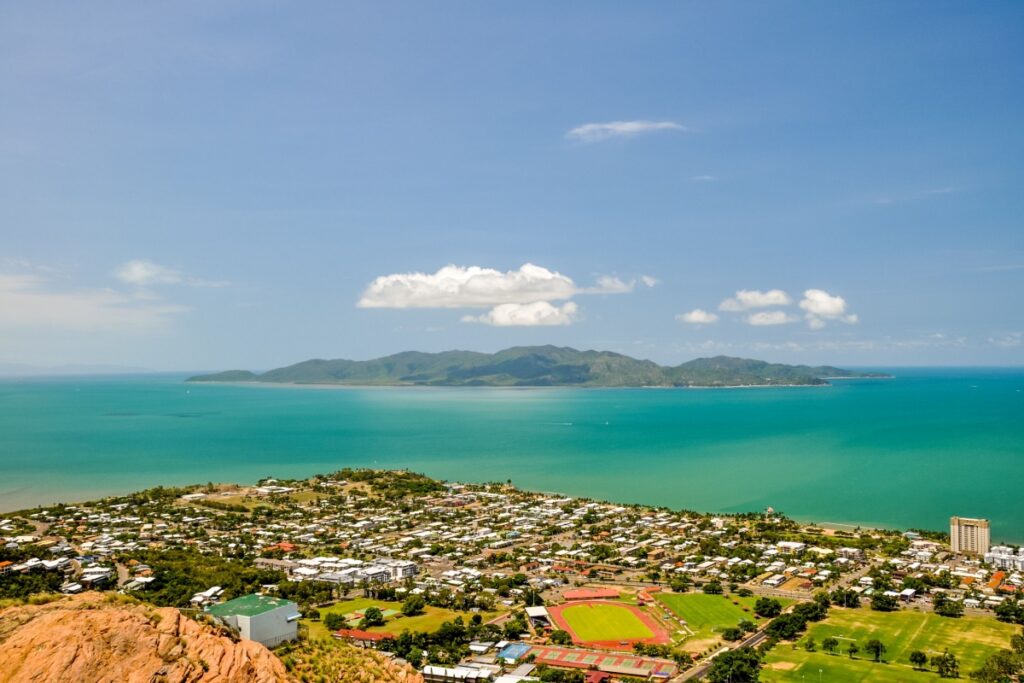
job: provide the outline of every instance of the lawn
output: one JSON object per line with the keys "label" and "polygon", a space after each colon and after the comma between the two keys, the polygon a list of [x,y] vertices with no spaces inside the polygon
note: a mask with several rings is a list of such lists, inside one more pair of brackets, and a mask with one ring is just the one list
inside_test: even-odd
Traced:
{"label": "lawn", "polygon": [[[472,618],[472,614],[462,613],[437,607],[427,606],[423,614],[409,617],[399,615],[388,620],[385,625],[369,628],[373,632],[387,632],[397,635],[406,630],[414,632],[434,632],[444,621],[451,621],[461,615],[466,623]],[[364,610],[374,605],[382,610],[395,610],[400,612],[402,604],[398,602],[381,601],[369,597],[343,601],[320,609],[321,621],[301,620],[309,628],[309,638],[327,638],[331,635],[322,621],[330,613],[337,613],[343,615]],[[497,616],[498,612],[490,613],[480,612],[485,623]]]}
{"label": "lawn", "polygon": [[288,498],[297,503],[308,503],[314,501],[318,501],[329,497],[328,494],[316,491],[303,491],[292,493],[287,495]]}
{"label": "lawn", "polygon": [[[710,642],[717,639],[723,629],[735,626],[744,619],[757,623],[761,621],[752,611],[757,597],[741,597],[733,595],[712,595],[701,593],[655,593],[654,598],[685,622],[687,627],[692,633],[692,640],[702,648]],[[778,599],[783,606],[790,604],[792,600]]]}
{"label": "lawn", "polygon": [[581,604],[567,606],[562,612],[562,616],[579,639],[583,641],[608,641],[639,640],[651,638],[655,635],[630,609],[612,604]]}
{"label": "lawn", "polygon": [[[1017,630],[1015,626],[1002,623],[990,617],[966,617],[952,619],[915,611],[877,612],[866,608],[848,609],[832,608],[827,619],[810,627],[806,637],[813,637],[819,645],[819,652],[807,653],[801,640],[795,650],[790,643],[780,643],[769,654],[760,680],[769,682],[814,681],[821,670],[821,681],[894,683],[905,681],[939,680],[934,672],[917,672],[911,666],[908,660],[911,650],[922,650],[929,656],[943,652],[947,648],[959,658],[961,677],[965,678],[996,650],[1008,647],[1010,638]],[[885,663],[875,664],[863,650],[864,642],[875,637],[886,645]],[[820,652],[820,642],[829,635],[839,640],[841,654],[833,656]],[[856,659],[850,659],[846,653],[847,645],[855,641],[862,647]]]}

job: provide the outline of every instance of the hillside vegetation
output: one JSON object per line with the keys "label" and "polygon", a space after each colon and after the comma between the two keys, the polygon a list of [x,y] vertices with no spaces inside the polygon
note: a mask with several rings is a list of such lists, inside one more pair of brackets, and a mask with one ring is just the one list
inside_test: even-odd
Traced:
{"label": "hillside vegetation", "polygon": [[666,366],[607,351],[580,351],[567,347],[542,346],[538,347],[514,347],[492,354],[464,351],[448,351],[439,353],[407,352],[367,361],[313,359],[260,374],[239,370],[192,377],[191,382],[246,382],[367,386],[581,386],[604,387],[699,387],[789,385],[826,385],[828,378],[882,376],[871,373],[857,373],[835,367],[775,364],[763,361],[722,356],[696,359],[677,366]]}

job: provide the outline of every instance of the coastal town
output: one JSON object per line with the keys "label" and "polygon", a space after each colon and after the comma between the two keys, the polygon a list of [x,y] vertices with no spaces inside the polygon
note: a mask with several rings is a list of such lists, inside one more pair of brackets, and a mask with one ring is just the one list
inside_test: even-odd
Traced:
{"label": "coastal town", "polygon": [[799,680],[810,673],[824,680],[915,680],[983,672],[1006,651],[1020,656],[1024,612],[1024,549],[990,543],[988,521],[953,517],[949,533],[833,528],[798,523],[773,510],[737,515],[713,515],[522,491],[510,483],[470,484],[440,482],[405,471],[345,470],[304,480],[266,479],[250,486],[218,484],[158,489],[87,503],[49,506],[0,516],[0,598],[27,599],[39,594],[117,593],[220,624],[241,638],[272,647],[288,667],[294,644],[318,639],[338,647],[368,648],[419,671],[425,681],[563,682],[626,680]]}

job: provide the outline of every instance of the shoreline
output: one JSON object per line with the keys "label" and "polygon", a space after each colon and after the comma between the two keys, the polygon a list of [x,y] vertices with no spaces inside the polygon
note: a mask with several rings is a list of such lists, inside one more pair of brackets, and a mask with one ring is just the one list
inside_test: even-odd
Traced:
{"label": "shoreline", "polygon": [[[38,509],[61,505],[66,506],[76,506],[111,498],[124,497],[141,491],[159,487],[170,488],[189,488],[206,486],[206,482],[193,482],[180,484],[155,483],[151,485],[131,488],[105,494],[100,493],[93,497],[84,496],[80,497],[73,493],[69,493],[69,497],[27,507],[19,507],[11,509],[3,507],[3,496],[0,494],[0,515],[8,515],[16,513],[30,513]],[[763,513],[763,510],[724,511],[720,510],[696,510],[683,506],[668,506],[642,502],[636,503],[585,495],[577,495],[540,488],[519,487],[514,485],[518,490],[549,496],[567,497],[582,500],[590,500],[614,505],[646,507],[653,510],[660,509],[691,512],[704,516],[734,517],[744,515]],[[804,527],[814,527],[831,531],[852,531],[857,530],[883,532],[898,532],[910,530],[898,526],[873,523],[818,521],[798,516],[792,516],[782,511],[776,513],[791,520]],[[244,483],[236,481],[220,481],[214,483],[221,485],[244,487],[257,485],[254,483]],[[485,482],[478,482],[435,479],[435,481],[447,484],[480,484]],[[404,471],[387,468],[356,468],[351,469],[380,469],[384,471]],[[921,529],[930,532],[941,533],[940,529]],[[295,479],[304,480],[315,475],[306,476]]]}
{"label": "shoreline", "polygon": [[[721,385],[665,386],[657,385],[611,386],[563,385],[435,385],[409,384],[346,384],[281,382],[237,381],[192,381],[186,380],[181,383],[189,386],[198,385],[265,387],[275,387],[301,389],[350,389],[354,390],[379,389],[420,389],[424,390],[435,389],[484,390],[488,389],[515,390],[519,391],[526,390],[722,390],[745,389],[800,388],[827,388],[834,386],[827,381],[821,384],[767,384]],[[890,379],[892,378],[852,378],[834,378],[847,380],[864,379]]]}

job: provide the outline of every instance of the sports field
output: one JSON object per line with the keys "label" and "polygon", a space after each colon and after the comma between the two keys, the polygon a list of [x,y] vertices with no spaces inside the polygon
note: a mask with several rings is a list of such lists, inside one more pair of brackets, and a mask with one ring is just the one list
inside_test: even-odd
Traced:
{"label": "sports field", "polygon": [[[847,610],[833,607],[824,622],[811,625],[806,636],[798,642],[796,650],[790,643],[781,643],[769,653],[760,680],[773,683],[780,682],[817,680],[820,671],[821,680],[845,683],[889,683],[937,680],[935,672],[916,672],[909,663],[909,654],[914,650],[922,650],[929,656],[943,652],[947,648],[959,658],[961,677],[965,678],[996,650],[1008,647],[1010,636],[1017,632],[1017,627],[999,622],[992,617],[966,617],[952,619],[916,611],[878,612],[865,608]],[[863,649],[864,642],[875,637],[886,645],[885,663],[876,664]],[[838,638],[840,655],[829,655],[821,652],[820,645],[823,639],[830,636]],[[818,652],[809,653],[803,647],[803,641],[809,636],[817,640]],[[856,659],[850,659],[846,651],[851,642],[857,642],[861,649]]]}
{"label": "sports field", "polygon": [[592,601],[573,602],[547,608],[556,626],[569,632],[575,643],[611,649],[628,649],[632,643],[641,642],[664,644],[671,642],[669,635],[652,616],[635,606],[618,602],[590,600]]}
{"label": "sports field", "polygon": [[568,605],[561,613],[573,631],[582,641],[635,640],[640,640],[653,637],[653,633],[629,608],[611,603],[588,602],[580,605]]}
{"label": "sports field", "polygon": [[[757,597],[744,598],[733,595],[711,595],[700,593],[655,593],[654,598],[685,624],[683,628],[691,633],[685,644],[687,650],[701,650],[719,640],[721,631],[727,628],[736,626],[744,619],[757,623],[763,621],[752,612]],[[778,599],[783,606],[790,604],[792,600]]]}
{"label": "sports field", "polygon": [[677,594],[673,593],[656,593],[655,597],[657,601],[667,606],[672,612],[685,621],[692,630],[712,629],[716,631],[735,626],[744,619],[756,622],[757,618],[753,612],[754,598],[741,598],[733,596],[711,595],[700,593]]}

